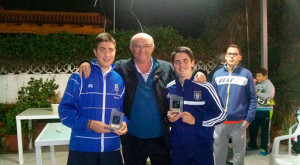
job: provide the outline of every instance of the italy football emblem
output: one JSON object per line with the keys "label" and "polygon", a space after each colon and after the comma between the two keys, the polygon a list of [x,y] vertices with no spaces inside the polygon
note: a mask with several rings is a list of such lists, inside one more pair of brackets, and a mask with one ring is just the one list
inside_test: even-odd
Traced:
{"label": "italy football emblem", "polygon": [[115,84],[115,91],[117,95],[119,91],[119,87],[118,84]]}
{"label": "italy football emblem", "polygon": [[196,100],[200,100],[201,98],[201,91],[194,91],[194,99]]}

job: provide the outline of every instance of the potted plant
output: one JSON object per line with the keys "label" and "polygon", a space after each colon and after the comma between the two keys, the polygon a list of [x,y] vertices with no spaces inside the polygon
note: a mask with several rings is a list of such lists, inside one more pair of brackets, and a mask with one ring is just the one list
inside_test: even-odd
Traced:
{"label": "potted plant", "polygon": [[[18,92],[18,96],[19,102],[21,102],[24,104],[29,105],[30,108],[39,108],[50,107],[50,104],[55,102],[59,102],[59,93],[55,92],[58,88],[60,86],[56,84],[54,79],[45,79],[47,80],[30,78],[30,82],[29,80],[27,87],[22,87],[20,91]],[[45,127],[46,123],[42,121],[33,120],[32,126],[33,130],[32,131],[32,135],[33,139],[35,139],[43,129]]]}
{"label": "potted plant", "polygon": [[47,103],[48,101],[51,105],[52,109],[54,113],[58,113],[58,107],[61,100],[60,93],[61,92],[58,92],[54,94],[51,98],[47,99]]}
{"label": "potted plant", "polygon": [[[4,126],[5,114],[4,116],[2,110],[1,112],[1,107],[0,108],[0,149],[2,146],[2,141],[3,133],[4,131],[3,130]],[[0,105],[1,106],[1,104]]]}
{"label": "potted plant", "polygon": [[[17,151],[17,141],[16,135],[17,131],[16,124],[16,116],[22,112],[29,108],[36,108],[49,107],[50,103],[46,101],[47,99],[51,98],[55,95],[58,94],[54,91],[58,89],[58,85],[54,83],[54,79],[45,81],[42,79],[38,79],[30,78],[30,82],[29,80],[27,87],[21,87],[21,88],[18,92],[18,101],[15,108],[13,108],[8,111],[7,112],[5,116],[5,124],[3,128],[3,132],[5,133],[7,149],[11,151]],[[27,137],[25,134],[30,134],[31,136],[31,132],[29,132],[28,125],[28,121],[23,121],[22,124],[22,132],[23,132],[25,136],[22,137]],[[23,140],[23,145],[26,146],[26,141]],[[12,146],[14,143],[16,146]]]}
{"label": "potted plant", "polygon": [[6,115],[8,112],[16,107],[16,104],[0,104],[0,147],[5,145],[2,145],[2,140],[4,136],[5,138],[5,129]]}
{"label": "potted plant", "polygon": [[20,91],[18,93],[18,99],[19,101],[29,105],[33,108],[39,108],[48,107],[50,106],[50,102],[46,100],[50,99],[54,99],[58,93],[56,93],[56,89],[57,90],[59,86],[56,84],[54,79],[48,80],[47,78],[45,82],[43,79],[35,79],[31,77],[29,83],[28,81],[28,86],[24,87],[22,87]]}
{"label": "potted plant", "polygon": [[[7,150],[10,151],[14,152],[18,151],[17,133],[16,120],[16,116],[23,111],[19,108],[15,108],[10,110],[5,114],[5,123],[3,127],[3,131],[5,134],[5,138]],[[25,135],[27,134],[28,136],[29,131],[28,126],[27,128],[28,122],[26,121],[24,122],[22,122],[22,131],[24,134]],[[26,148],[27,144],[27,136],[23,136],[23,148]]]}

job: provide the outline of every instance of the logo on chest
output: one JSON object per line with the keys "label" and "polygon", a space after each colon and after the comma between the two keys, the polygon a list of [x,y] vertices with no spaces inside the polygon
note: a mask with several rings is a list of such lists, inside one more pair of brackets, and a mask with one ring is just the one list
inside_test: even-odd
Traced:
{"label": "logo on chest", "polygon": [[119,92],[119,85],[117,84],[113,85],[115,86],[115,93],[118,94]]}
{"label": "logo on chest", "polygon": [[93,84],[88,84],[88,88],[93,88]]}
{"label": "logo on chest", "polygon": [[201,91],[194,91],[194,99],[198,101],[199,100],[201,99],[201,94],[202,96]]}

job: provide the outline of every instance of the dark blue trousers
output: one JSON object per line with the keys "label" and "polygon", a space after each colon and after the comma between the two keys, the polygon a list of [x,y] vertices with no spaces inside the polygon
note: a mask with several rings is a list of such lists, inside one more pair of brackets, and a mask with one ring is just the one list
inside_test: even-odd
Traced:
{"label": "dark blue trousers", "polygon": [[270,111],[256,111],[255,119],[252,121],[249,127],[249,130],[250,140],[248,144],[248,146],[252,148],[256,148],[257,146],[257,137],[259,129],[260,127],[261,129],[261,148],[267,151],[268,151],[269,139],[269,135],[270,129],[269,131],[270,125]]}
{"label": "dark blue trousers", "polygon": [[170,151],[168,146],[165,142],[164,138],[162,137],[145,139],[141,139],[132,135],[128,134],[121,136],[122,149],[125,165],[146,165],[146,161],[149,156],[150,162],[151,160],[151,165],[170,165]]}
{"label": "dark blue trousers", "polygon": [[172,165],[215,165],[213,151],[213,143],[209,144],[204,144],[200,146],[189,146],[175,147],[171,147],[171,159]]}
{"label": "dark blue trousers", "polygon": [[122,157],[121,156],[120,150],[115,151],[103,152],[85,152],[79,151],[69,150],[68,165],[123,165]]}

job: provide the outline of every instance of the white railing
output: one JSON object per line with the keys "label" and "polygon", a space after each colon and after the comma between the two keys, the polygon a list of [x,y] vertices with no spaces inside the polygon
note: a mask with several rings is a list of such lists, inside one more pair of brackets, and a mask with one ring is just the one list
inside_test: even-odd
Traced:
{"label": "white railing", "polygon": [[[66,88],[67,82],[70,76],[77,68],[77,64],[60,64],[52,65],[45,64],[41,65],[30,65],[29,67],[17,66],[6,67],[0,66],[0,103],[7,103],[5,104],[15,103],[17,100],[18,91],[23,87],[26,86],[31,77],[38,79],[42,78],[43,80],[50,79],[55,79],[55,83],[59,85],[58,91],[62,94]],[[201,61],[195,65],[194,69],[201,69],[205,70],[209,73],[216,65],[216,61],[211,61],[205,64]]]}
{"label": "white railing", "polygon": [[216,66],[218,62],[215,58],[214,60],[211,60],[206,63],[205,63],[202,61],[196,62],[198,63],[194,66],[194,70],[202,69],[203,70],[207,71],[207,74],[216,67]]}
{"label": "white railing", "polygon": [[77,68],[77,64],[57,64],[53,65],[47,64],[31,64],[33,65],[26,66],[22,66],[18,65],[14,66],[1,66],[0,69],[0,73],[1,75],[6,74],[48,74],[52,73],[61,74],[71,73],[75,71]]}

